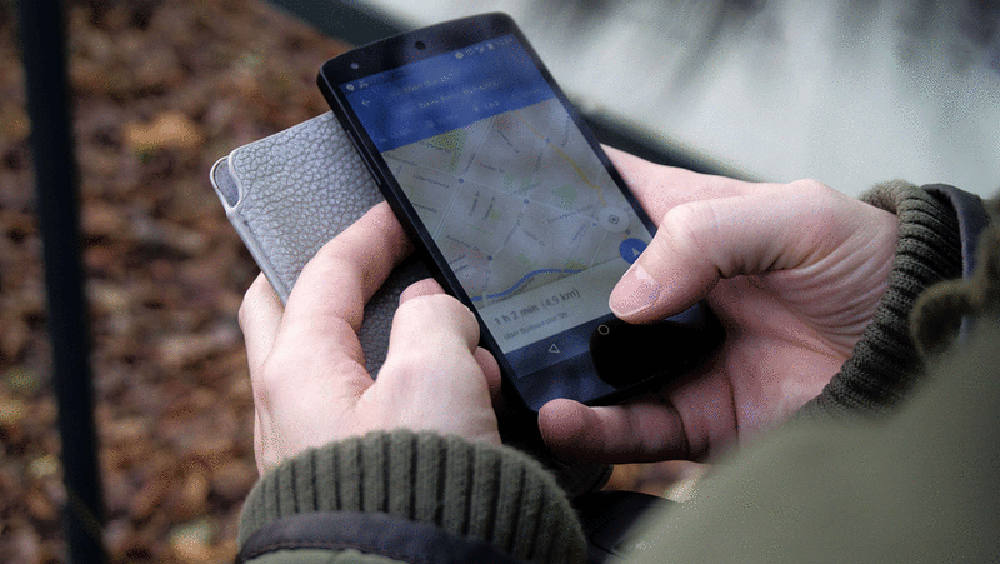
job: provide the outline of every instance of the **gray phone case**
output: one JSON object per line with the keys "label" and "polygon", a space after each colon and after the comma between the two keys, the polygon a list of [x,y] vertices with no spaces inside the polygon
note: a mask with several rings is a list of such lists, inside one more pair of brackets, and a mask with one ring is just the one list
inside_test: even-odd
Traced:
{"label": "gray phone case", "polygon": [[[268,137],[238,148],[216,162],[210,173],[211,180],[230,221],[284,303],[301,270],[321,246],[355,221],[383,198],[367,168],[337,119],[328,112]],[[396,268],[366,306],[363,324],[359,334],[369,373],[375,376],[384,361],[391,322],[401,291],[412,282],[431,275],[419,260],[409,260]],[[548,454],[538,437],[510,443],[537,457],[555,472],[560,483],[571,496],[599,489],[610,478],[611,466],[601,464],[560,462]]]}
{"label": "gray phone case", "polygon": [[[210,173],[211,180],[229,219],[282,301],[286,301],[301,270],[322,245],[349,226],[383,198],[371,175],[345,132],[332,113],[328,112],[283,131],[238,148],[216,162]],[[366,306],[364,320],[359,336],[369,372],[374,375],[384,362],[390,325],[401,291],[412,282],[431,275],[420,261],[411,260],[398,267]]]}

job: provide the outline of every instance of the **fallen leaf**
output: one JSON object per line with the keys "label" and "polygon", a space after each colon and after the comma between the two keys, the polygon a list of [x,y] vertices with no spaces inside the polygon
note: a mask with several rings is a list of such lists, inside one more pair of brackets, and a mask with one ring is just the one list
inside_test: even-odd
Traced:
{"label": "fallen leaf", "polygon": [[127,146],[134,152],[138,153],[162,148],[183,149],[193,149],[201,146],[205,142],[197,125],[187,116],[179,112],[168,111],[158,115],[152,122],[132,122],[124,125],[124,138]]}

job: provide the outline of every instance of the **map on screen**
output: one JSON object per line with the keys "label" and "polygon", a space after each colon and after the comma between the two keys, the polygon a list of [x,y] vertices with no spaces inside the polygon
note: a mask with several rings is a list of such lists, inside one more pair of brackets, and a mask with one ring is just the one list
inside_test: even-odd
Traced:
{"label": "map on screen", "polygon": [[483,307],[611,261],[621,262],[623,241],[635,236],[648,240],[648,234],[558,99],[551,98],[532,105],[495,115],[382,153],[384,159],[471,299]]}

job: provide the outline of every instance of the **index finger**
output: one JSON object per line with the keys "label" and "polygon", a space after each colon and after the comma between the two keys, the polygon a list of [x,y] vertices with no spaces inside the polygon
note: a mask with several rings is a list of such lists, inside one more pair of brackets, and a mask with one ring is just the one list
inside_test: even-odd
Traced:
{"label": "index finger", "polygon": [[725,198],[742,195],[776,190],[780,185],[769,183],[756,183],[715,175],[703,174],[672,166],[657,164],[609,146],[604,145],[604,149],[617,170],[652,220],[657,224],[665,213],[672,208],[685,203],[701,200]]}
{"label": "index finger", "polygon": [[279,333],[306,333],[328,337],[323,344],[335,344],[334,353],[342,353],[357,361],[361,361],[360,346],[356,334],[361,325],[365,304],[386,279],[394,267],[408,255],[412,248],[402,228],[386,203],[382,202],[371,209],[356,222],[322,247],[303,269],[289,297]]}

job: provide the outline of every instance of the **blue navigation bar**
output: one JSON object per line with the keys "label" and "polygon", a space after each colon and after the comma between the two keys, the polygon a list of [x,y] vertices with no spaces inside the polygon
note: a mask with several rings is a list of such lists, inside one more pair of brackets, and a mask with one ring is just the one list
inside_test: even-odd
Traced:
{"label": "blue navigation bar", "polygon": [[525,107],[555,97],[553,92],[527,53],[513,35],[506,35],[370,76],[343,83],[339,87],[379,151],[383,152],[462,127],[490,116]]}

